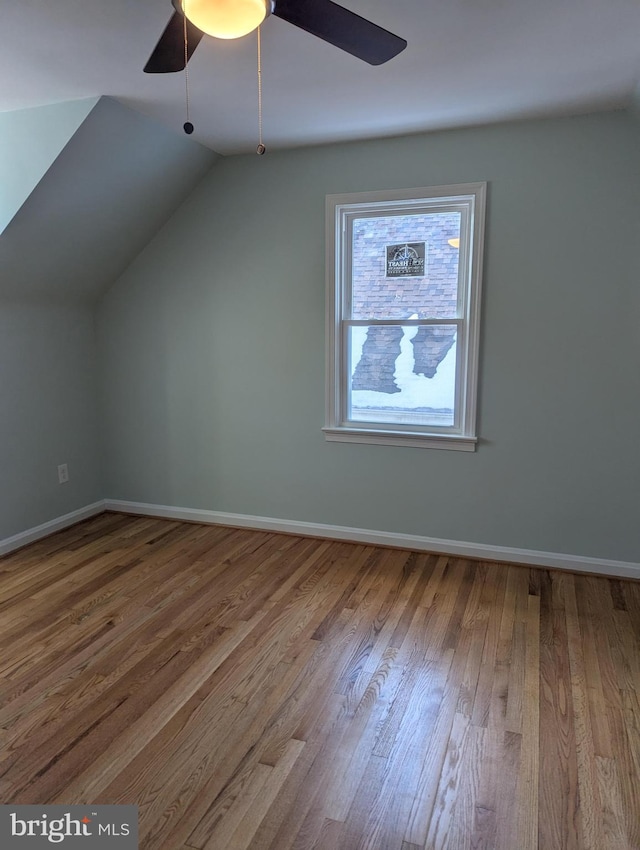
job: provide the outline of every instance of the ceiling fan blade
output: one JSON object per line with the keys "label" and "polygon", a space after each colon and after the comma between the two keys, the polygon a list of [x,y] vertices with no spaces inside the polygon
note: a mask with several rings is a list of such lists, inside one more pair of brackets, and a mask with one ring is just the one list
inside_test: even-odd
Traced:
{"label": "ceiling fan blade", "polygon": [[[144,73],[170,73],[184,70],[185,66],[184,33],[184,16],[175,11],[144,68]],[[187,32],[188,60],[192,55],[203,36],[202,32],[187,19]]]}
{"label": "ceiling fan blade", "polygon": [[330,0],[276,0],[273,14],[310,33],[373,65],[383,64],[401,52],[407,45],[406,40],[384,29]]}

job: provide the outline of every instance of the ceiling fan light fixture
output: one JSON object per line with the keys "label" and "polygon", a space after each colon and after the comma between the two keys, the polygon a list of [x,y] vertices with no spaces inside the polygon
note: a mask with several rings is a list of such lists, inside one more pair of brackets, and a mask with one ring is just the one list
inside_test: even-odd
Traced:
{"label": "ceiling fan light fixture", "polygon": [[268,4],[266,0],[182,0],[182,9],[185,15],[199,30],[213,37],[224,39],[235,39],[243,36],[258,28],[268,14]]}

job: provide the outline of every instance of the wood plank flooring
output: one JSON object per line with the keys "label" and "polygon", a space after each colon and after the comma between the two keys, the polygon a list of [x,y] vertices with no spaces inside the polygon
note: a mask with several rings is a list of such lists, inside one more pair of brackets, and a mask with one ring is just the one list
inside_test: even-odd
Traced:
{"label": "wood plank flooring", "polygon": [[140,806],[140,847],[146,850],[420,850],[640,850],[640,583],[268,533],[104,514],[0,560],[0,801],[4,803],[125,803]]}

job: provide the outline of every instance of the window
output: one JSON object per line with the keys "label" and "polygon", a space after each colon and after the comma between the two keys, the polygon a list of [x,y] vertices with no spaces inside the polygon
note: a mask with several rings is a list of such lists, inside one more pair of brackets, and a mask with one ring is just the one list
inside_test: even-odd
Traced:
{"label": "window", "polygon": [[327,196],[327,396],[325,436],[327,440],[470,450],[475,450],[480,296],[486,184],[480,183],[411,190]]}

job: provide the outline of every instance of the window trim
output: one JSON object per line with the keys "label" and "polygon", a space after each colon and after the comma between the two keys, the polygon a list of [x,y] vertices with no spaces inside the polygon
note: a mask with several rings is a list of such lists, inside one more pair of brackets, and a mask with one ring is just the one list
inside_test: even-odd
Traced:
{"label": "window trim", "polygon": [[[324,435],[327,441],[474,451],[478,440],[476,428],[479,360],[480,314],[487,183],[481,182],[411,189],[327,195],[326,202],[326,394]],[[413,431],[408,425],[389,428],[387,423],[345,423],[341,407],[345,392],[345,373],[342,367],[344,327],[360,322],[342,317],[346,309],[346,282],[351,262],[346,249],[351,243],[346,224],[354,218],[373,213],[392,215],[396,209],[399,215],[420,208],[427,201],[440,201],[443,206],[463,203],[469,210],[468,244],[461,245],[460,262],[468,266],[468,285],[462,320],[466,329],[465,350],[457,367],[463,371],[459,386],[460,417],[458,428],[439,431],[437,426]],[[402,324],[410,324],[412,320],[398,320]]]}

